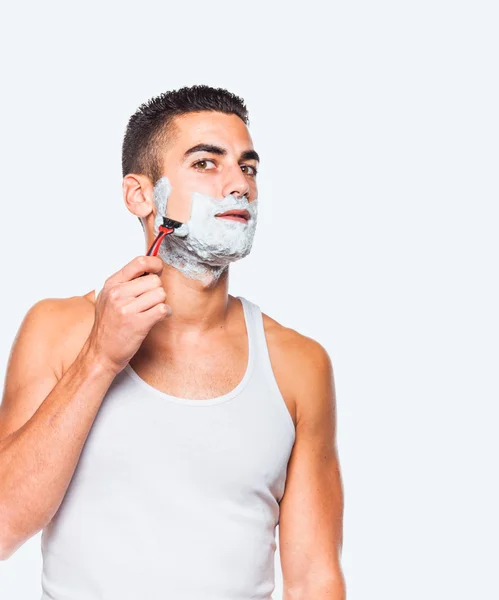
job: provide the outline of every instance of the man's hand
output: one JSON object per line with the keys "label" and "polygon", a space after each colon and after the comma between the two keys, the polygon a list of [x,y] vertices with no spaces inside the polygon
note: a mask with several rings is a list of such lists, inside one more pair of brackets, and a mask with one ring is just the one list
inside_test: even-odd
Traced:
{"label": "man's hand", "polygon": [[[142,342],[152,327],[158,322],[171,314],[171,307],[165,302],[166,294],[159,276],[163,268],[163,263],[159,257],[149,256],[138,256],[107,279],[96,301],[94,324],[87,341],[87,348],[99,361],[117,373],[125,367],[139,348]],[[144,277],[139,276],[145,271],[150,273]]]}

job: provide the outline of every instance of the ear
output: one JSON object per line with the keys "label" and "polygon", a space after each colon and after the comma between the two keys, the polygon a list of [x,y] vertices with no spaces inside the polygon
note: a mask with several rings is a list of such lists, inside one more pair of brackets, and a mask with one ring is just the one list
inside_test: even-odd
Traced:
{"label": "ear", "polygon": [[130,212],[140,218],[144,218],[151,214],[155,215],[156,208],[153,199],[153,185],[151,180],[148,176],[140,174],[127,174],[124,178],[122,183],[123,195],[125,204]]}

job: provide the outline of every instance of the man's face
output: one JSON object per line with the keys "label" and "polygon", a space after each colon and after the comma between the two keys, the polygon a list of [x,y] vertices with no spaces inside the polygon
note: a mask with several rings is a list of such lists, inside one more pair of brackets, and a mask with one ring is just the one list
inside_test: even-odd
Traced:
{"label": "man's face", "polygon": [[158,252],[161,259],[187,276],[202,281],[204,285],[212,285],[228,267],[230,263],[245,257],[251,249],[256,226],[258,210],[256,172],[258,165],[258,156],[254,149],[247,127],[239,117],[211,111],[191,113],[176,118],[168,147],[164,151],[162,175],[154,184],[153,197],[155,208],[153,235],[157,236],[164,216],[179,221],[184,224],[172,234],[165,237],[159,247]]}
{"label": "man's face", "polygon": [[169,179],[173,191],[168,201],[168,216],[186,223],[190,217],[192,192],[197,192],[220,200],[231,194],[237,198],[245,195],[250,202],[256,200],[258,195],[256,173],[259,162],[247,127],[237,115],[208,111],[185,114],[174,119],[175,135],[164,153],[163,174]]}

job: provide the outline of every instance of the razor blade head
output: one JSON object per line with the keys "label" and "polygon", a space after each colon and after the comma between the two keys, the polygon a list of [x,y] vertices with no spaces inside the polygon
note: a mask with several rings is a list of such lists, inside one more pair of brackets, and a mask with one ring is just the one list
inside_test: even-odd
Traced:
{"label": "razor blade head", "polygon": [[163,225],[165,228],[176,229],[177,229],[183,225],[184,224],[178,221],[167,217],[163,217]]}

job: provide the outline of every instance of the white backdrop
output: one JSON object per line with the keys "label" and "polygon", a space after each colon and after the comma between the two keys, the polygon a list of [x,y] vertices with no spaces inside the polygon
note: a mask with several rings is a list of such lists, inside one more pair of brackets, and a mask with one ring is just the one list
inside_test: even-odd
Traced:
{"label": "white backdrop", "polygon": [[[349,600],[498,599],[497,425],[499,336],[497,275],[499,119],[497,13],[493,2],[391,1],[374,2],[324,3],[187,3],[182,7],[164,3],[23,3],[3,8],[1,37],[3,93],[0,97],[2,188],[1,250],[2,270],[0,365],[3,378],[11,345],[24,314],[37,299],[84,294],[145,249],[140,224],[124,207],[121,193],[120,146],[128,118],[142,102],[163,91],[200,83],[226,88],[244,98],[250,111],[250,131],[261,158],[259,223],[251,255],[232,267],[231,294],[245,296],[278,321],[320,341],[332,356],[336,379],[339,450],[345,494],[343,565]],[[40,533],[0,565],[0,599],[37,600],[40,595]],[[275,599],[283,597],[278,569]]]}

